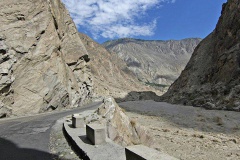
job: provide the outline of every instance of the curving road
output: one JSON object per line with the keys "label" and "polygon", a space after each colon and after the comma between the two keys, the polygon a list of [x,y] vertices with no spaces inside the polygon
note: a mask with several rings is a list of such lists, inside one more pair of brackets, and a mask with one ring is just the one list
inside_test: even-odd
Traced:
{"label": "curving road", "polygon": [[51,127],[55,124],[56,120],[57,120],[63,117],[74,113],[78,113],[87,110],[96,109],[100,104],[100,102],[96,103],[93,103],[84,107],[66,111],[48,113],[40,115],[33,116],[13,119],[0,120],[0,160],[48,160],[52,159],[52,155],[50,154],[49,147],[49,143]]}

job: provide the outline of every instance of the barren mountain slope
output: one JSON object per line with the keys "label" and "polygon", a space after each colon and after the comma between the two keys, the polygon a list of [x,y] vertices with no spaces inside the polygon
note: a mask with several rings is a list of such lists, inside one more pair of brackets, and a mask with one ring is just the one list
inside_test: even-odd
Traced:
{"label": "barren mountain slope", "polygon": [[223,109],[240,111],[240,11],[240,0],[229,0],[223,6],[222,14],[214,31],[199,44],[195,50],[189,62],[179,78],[173,84],[163,98],[168,101],[174,103],[181,103],[213,109]]}
{"label": "barren mountain slope", "polygon": [[80,39],[76,28],[73,22],[63,4],[58,0],[23,0],[19,1],[13,0],[1,0],[0,3],[0,89],[0,118],[12,115],[23,115],[37,113],[58,108],[67,107],[76,107],[88,101],[91,96],[92,85],[91,74],[87,66],[89,60],[87,54],[87,52]]}
{"label": "barren mountain slope", "polygon": [[79,33],[79,35],[89,54],[90,61],[90,67],[93,75],[94,87],[94,93],[98,95],[107,95],[109,94],[116,98],[122,98],[132,91],[144,91],[149,90],[156,91],[152,88],[148,87],[143,83],[140,82],[135,76],[128,68],[125,62],[120,59],[116,54],[113,54],[109,52],[103,47],[99,44],[94,41],[89,37],[85,34]]}
{"label": "barren mountain slope", "polygon": [[196,46],[202,39],[186,39],[178,41],[173,40],[167,41],[149,41],[134,39],[121,39],[113,41],[109,41],[103,44],[108,50],[114,53],[118,53],[116,54],[127,63],[129,69],[134,72],[138,79],[144,82],[149,82],[155,84],[169,85],[173,83],[177,78],[186,65],[190,58],[193,51]]}

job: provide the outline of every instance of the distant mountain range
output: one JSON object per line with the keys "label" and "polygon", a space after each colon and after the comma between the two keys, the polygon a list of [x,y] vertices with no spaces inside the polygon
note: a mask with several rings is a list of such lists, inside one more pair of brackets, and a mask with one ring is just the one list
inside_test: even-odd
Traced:
{"label": "distant mountain range", "polygon": [[117,54],[120,58],[126,62],[128,69],[132,71],[136,76],[139,80],[151,85],[156,86],[169,86],[177,79],[181,72],[185,67],[191,56],[195,48],[201,40],[200,38],[192,38],[180,40],[172,40],[166,41],[158,40],[160,41],[152,40],[145,40],[126,38],[104,42],[103,46],[111,52]]}
{"label": "distant mountain range", "polygon": [[149,87],[143,83],[139,82],[139,81],[133,73],[133,72],[129,70],[127,64],[115,54],[112,54],[101,45],[96,42],[86,35],[82,33],[79,33],[79,37],[80,37],[88,53],[90,60],[90,66],[91,72],[93,76],[94,91],[93,91],[96,96],[99,96],[110,95],[116,98],[124,98],[129,92],[134,91],[149,91],[149,90],[157,92],[159,92]]}

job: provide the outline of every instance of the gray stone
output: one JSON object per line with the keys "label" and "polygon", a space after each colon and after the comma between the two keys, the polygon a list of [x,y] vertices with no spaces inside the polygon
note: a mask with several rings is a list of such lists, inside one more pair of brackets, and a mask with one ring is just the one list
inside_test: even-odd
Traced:
{"label": "gray stone", "polygon": [[7,107],[9,106],[6,106],[1,100],[0,102],[0,118],[4,118],[9,116],[11,114],[11,110]]}
{"label": "gray stone", "polygon": [[106,141],[105,126],[98,124],[89,124],[86,126],[86,130],[87,138],[95,145],[97,145],[105,143]]}

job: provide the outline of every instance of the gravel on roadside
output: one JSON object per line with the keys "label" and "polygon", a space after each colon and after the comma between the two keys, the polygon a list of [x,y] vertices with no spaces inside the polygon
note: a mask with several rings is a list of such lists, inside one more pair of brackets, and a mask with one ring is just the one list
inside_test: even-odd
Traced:
{"label": "gravel on roadside", "polygon": [[65,119],[66,118],[61,118],[63,119],[59,119],[52,128],[50,136],[50,142],[49,146],[50,150],[53,155],[53,160],[81,160],[76,153],[75,153],[66,139],[63,132],[63,123]]}

